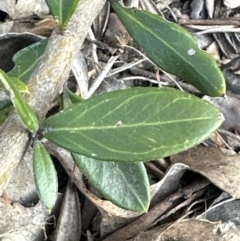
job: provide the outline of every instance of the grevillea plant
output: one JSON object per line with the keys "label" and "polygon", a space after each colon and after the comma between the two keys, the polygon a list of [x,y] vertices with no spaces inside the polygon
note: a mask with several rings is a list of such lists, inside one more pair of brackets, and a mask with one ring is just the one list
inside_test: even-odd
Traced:
{"label": "grevillea plant", "polygon": [[[203,141],[220,126],[223,120],[222,114],[212,105],[192,95],[170,88],[135,88],[110,92],[84,100],[69,92],[65,95],[64,104],[64,110],[46,119],[39,124],[36,116],[23,97],[16,77],[26,82],[36,65],[47,44],[47,40],[43,40],[18,53],[15,57],[15,67],[8,75],[1,71],[0,76],[2,83],[11,95],[11,99],[22,120],[31,133],[36,133],[40,125],[43,136],[58,145],[70,151],[77,166],[88,178],[89,183],[107,199],[125,209],[142,212],[148,209],[150,201],[150,190],[147,174],[143,162],[149,160],[172,155],[192,147]],[[150,59],[158,66],[168,72],[178,76],[199,89],[202,93],[212,96],[222,96],[225,92],[225,84],[223,76],[213,58],[198,48],[197,44],[191,35],[184,29],[178,25],[167,21],[161,17],[145,11],[125,8],[116,1],[111,1],[113,9],[125,26],[129,33]],[[41,199],[49,209],[53,208],[57,195],[57,183],[56,172],[50,156],[41,141],[34,138],[34,172],[36,185]],[[63,32],[79,1],[68,1],[69,5],[65,6],[63,1],[49,1],[49,6],[54,16],[58,21],[59,28]],[[26,65],[26,57],[32,59]],[[30,54],[34,51],[39,54]]]}

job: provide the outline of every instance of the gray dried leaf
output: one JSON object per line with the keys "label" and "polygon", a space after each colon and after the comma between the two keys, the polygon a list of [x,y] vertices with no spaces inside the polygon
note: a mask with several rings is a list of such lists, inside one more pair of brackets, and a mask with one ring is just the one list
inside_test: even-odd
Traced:
{"label": "gray dried leaf", "polygon": [[222,201],[222,202],[210,207],[208,210],[199,216],[198,215],[198,219],[203,219],[203,218],[213,222],[216,221],[228,222],[230,221],[234,222],[239,223],[240,217],[239,208],[240,210],[240,202],[239,200],[227,199],[229,200]]}
{"label": "gray dried leaf", "polygon": [[[141,233],[134,238],[129,241],[150,241],[154,240],[163,241],[169,240],[182,241],[182,240],[187,241],[207,241],[205,240],[214,241],[237,241],[237,239],[227,239],[219,234],[218,230],[222,227],[222,223],[212,223],[208,221],[204,220],[186,219],[187,220],[182,220],[173,224],[169,227],[165,228],[165,230],[161,229],[160,230],[156,229],[149,231]],[[228,237],[232,235],[233,231],[229,229],[229,236]]]}
{"label": "gray dried leaf", "polygon": [[239,166],[240,159],[240,155],[227,155],[222,153],[218,148],[214,147],[204,147],[199,145],[198,147],[192,148],[187,151],[183,152],[172,157],[171,159],[173,163],[183,163],[189,166],[189,169],[195,172],[199,173],[209,179],[213,183],[220,188],[231,195],[234,198],[240,198],[240,191],[239,187],[240,179],[240,164]]}
{"label": "gray dried leaf", "polygon": [[227,6],[227,7],[232,9],[235,8],[236,8],[240,6],[240,1],[238,0],[225,0],[223,1],[225,6]]}
{"label": "gray dried leaf", "polygon": [[192,10],[190,16],[193,19],[201,19],[205,17],[205,14],[204,10],[205,12],[204,4],[204,0],[193,0],[191,4],[191,8]]}
{"label": "gray dried leaf", "polygon": [[77,191],[76,190],[74,186],[70,183],[69,183],[66,190],[64,197],[63,203],[61,208],[60,217],[59,215],[57,226],[54,237],[54,241],[64,241],[68,240],[71,241],[80,240],[81,232],[81,217],[80,204]]}
{"label": "gray dried leaf", "polygon": [[206,100],[211,103],[215,106],[221,111],[224,116],[225,120],[222,125],[221,128],[228,130],[229,129],[234,129],[240,131],[240,100],[237,99],[233,97],[228,96],[222,97],[214,97],[204,96],[204,98],[202,99]]}
{"label": "gray dried leaf", "polygon": [[104,6],[99,13],[97,17],[94,21],[92,27],[93,27],[93,31],[96,38],[96,39],[100,40],[103,35],[105,31],[109,16],[110,10],[110,3],[108,2],[106,2]]}
{"label": "gray dried leaf", "polygon": [[220,59],[220,55],[218,47],[216,42],[214,41],[212,44],[207,47],[206,52],[210,54],[216,61],[219,61]]}
{"label": "gray dried leaf", "polygon": [[121,48],[121,46],[123,46],[127,44],[130,37],[126,29],[118,17],[115,13],[111,13],[109,17],[109,21],[107,27],[104,37],[105,42],[111,47],[114,48]]}
{"label": "gray dried leaf", "polygon": [[152,199],[151,202],[151,206],[153,206],[157,203],[163,200],[178,190],[180,182],[180,180],[182,176],[188,168],[189,167],[181,163],[177,163],[170,167],[169,169],[162,180],[155,184],[150,187]]}

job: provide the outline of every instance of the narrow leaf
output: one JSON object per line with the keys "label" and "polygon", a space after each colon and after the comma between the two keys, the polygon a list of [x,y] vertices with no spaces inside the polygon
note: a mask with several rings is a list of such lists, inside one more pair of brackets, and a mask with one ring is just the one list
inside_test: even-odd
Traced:
{"label": "narrow leaf", "polygon": [[50,210],[54,207],[57,197],[58,189],[58,185],[57,174],[54,165],[50,156],[47,151],[43,145],[40,141],[36,141],[34,142],[33,153],[33,165],[34,177],[36,186],[39,193],[40,198],[43,202]]}
{"label": "narrow leaf", "polygon": [[87,176],[88,182],[108,200],[121,207],[128,210],[139,212],[147,211],[150,201],[150,192],[148,179],[147,175],[146,170],[142,162],[135,162],[131,163],[127,162],[108,162],[96,160],[91,158],[76,154],[72,153],[75,162],[83,174]]}
{"label": "narrow leaf", "polygon": [[146,11],[133,9],[125,8],[115,1],[112,1],[112,7],[125,26],[129,33],[140,47],[144,50],[149,58],[158,66],[162,69],[181,78],[196,87],[203,93],[212,96],[222,96],[226,90],[225,83],[223,75],[217,65],[216,61],[207,53],[199,49],[197,43],[190,33],[177,24],[167,21],[159,16]]}
{"label": "narrow leaf", "polygon": [[65,27],[68,23],[76,8],[80,0],[46,0],[47,3],[53,16],[58,20],[59,24],[61,27]]}
{"label": "narrow leaf", "polygon": [[9,72],[8,71],[8,75],[16,77],[20,79],[26,83],[34,70],[35,70],[39,62],[46,47],[48,40],[49,39],[44,39],[25,48],[21,50],[14,55],[13,60],[15,64],[14,68]]}
{"label": "narrow leaf", "polygon": [[28,90],[28,88],[26,84],[22,81],[19,79],[15,77],[10,77],[10,78],[12,82],[16,88],[20,93],[25,93],[30,94]]}
{"label": "narrow leaf", "polygon": [[24,98],[20,93],[17,86],[14,83],[14,82],[4,71],[0,70],[0,78],[6,89],[10,92],[12,101],[14,106],[18,112],[23,122],[29,130],[35,132],[38,130],[39,124],[37,117],[32,108],[27,102]]}
{"label": "narrow leaf", "polygon": [[63,147],[73,152],[101,160],[116,161],[142,161],[171,155],[187,149],[201,142],[220,126],[223,120],[222,114],[212,105],[198,98],[186,93],[176,90],[167,88],[163,89],[153,88],[135,88],[125,90],[115,91],[88,99],[65,110],[45,120],[42,125],[46,128],[45,137],[58,145]]}

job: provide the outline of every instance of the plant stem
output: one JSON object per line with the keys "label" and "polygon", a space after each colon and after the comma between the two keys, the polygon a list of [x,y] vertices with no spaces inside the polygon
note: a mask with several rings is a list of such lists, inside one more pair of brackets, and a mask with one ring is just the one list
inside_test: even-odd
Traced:
{"label": "plant stem", "polygon": [[[57,28],[52,34],[49,39],[48,45],[39,65],[30,78],[28,83],[28,87],[31,94],[28,98],[29,103],[34,109],[41,123],[44,118],[50,107],[53,100],[61,90],[64,83],[67,80],[71,66],[72,59],[73,59],[80,49],[91,25],[97,14],[103,6],[106,0],[81,0],[65,31],[60,33]],[[0,196],[10,180],[13,173],[17,165],[24,155],[29,145],[30,141],[28,132],[22,123],[16,111],[12,112],[3,125],[0,130]]]}

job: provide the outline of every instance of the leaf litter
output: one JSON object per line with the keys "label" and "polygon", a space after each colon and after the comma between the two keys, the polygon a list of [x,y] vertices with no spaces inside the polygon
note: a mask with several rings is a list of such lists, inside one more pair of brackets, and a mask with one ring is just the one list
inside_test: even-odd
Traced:
{"label": "leaf litter", "polygon": [[[218,217],[227,204],[229,209],[232,204],[232,211],[239,211],[238,201],[234,199],[239,197],[240,194],[237,185],[239,182],[238,169],[238,155],[227,155],[223,153],[216,147],[208,147],[198,146],[190,150],[170,158],[171,162],[165,159],[163,163],[158,160],[156,160],[151,163],[166,175],[160,180],[152,174],[148,174],[151,184],[152,198],[150,210],[146,214],[136,213],[119,208],[110,202],[105,200],[90,187],[86,186],[83,176],[74,168],[74,164],[64,163],[63,160],[71,160],[69,153],[63,155],[64,151],[60,149],[56,149],[52,148],[52,154],[58,157],[67,171],[72,180],[77,184],[78,189],[93,202],[92,209],[97,206],[101,213],[101,216],[97,210],[92,217],[100,217],[100,222],[95,226],[92,220],[88,222],[89,224],[83,232],[90,234],[87,231],[91,224],[98,233],[104,238],[119,229],[121,233],[116,240],[124,240],[124,232],[129,237],[137,235],[133,240],[167,240],[173,238],[180,241],[183,236],[191,238],[196,236],[198,240],[208,240],[238,240],[239,235],[238,224],[229,222],[237,216],[234,212],[229,216]],[[224,98],[206,98],[221,110],[225,117],[225,121],[222,126],[228,134],[227,139],[224,135],[225,139],[237,153],[236,143],[232,146],[229,138],[238,137],[239,125],[239,97],[237,87],[233,85],[230,94],[235,93],[235,98],[228,96]],[[186,10],[192,11],[194,15],[200,17],[200,20],[204,20],[201,13],[204,9],[204,4],[200,3],[201,9],[190,6],[186,4],[183,7],[179,1],[168,1],[167,4],[158,3],[153,5],[162,11],[167,19],[172,13],[168,9],[177,9],[182,17],[186,17]],[[236,33],[228,33],[230,37],[225,38],[220,34],[215,34],[213,42],[217,44],[220,48],[216,54],[223,53],[229,62],[233,53],[238,53],[238,37],[234,45],[232,41],[237,36]],[[228,202],[221,201],[215,208],[209,206],[213,199],[208,203],[208,196],[207,190],[215,192],[209,187],[210,182],[220,189],[213,194],[218,195],[223,191],[229,194],[233,199]],[[191,215],[191,205],[195,202],[203,200],[209,204],[205,207],[200,205],[202,215],[201,219],[209,219],[207,212],[202,212],[205,208],[214,213],[216,218],[213,223],[206,220],[197,220],[194,215]],[[98,90],[105,85],[102,91],[110,91],[115,88],[120,86],[118,81],[114,76],[113,80],[109,78],[103,82]],[[156,77],[157,70],[152,71],[153,66],[146,61],[139,65],[139,70],[148,70],[153,76],[156,82],[160,80]],[[98,20],[102,25],[95,24],[95,26],[103,26],[107,24],[107,14],[109,14],[109,7],[105,7]],[[120,59],[125,65],[129,57],[137,54],[125,49],[125,52],[121,53]],[[193,93],[199,93],[188,85],[180,82],[186,91]],[[86,84],[79,84],[78,91],[87,95]],[[215,13],[221,14],[220,1],[215,1]],[[9,11],[6,11],[6,7],[11,1],[6,2],[3,10],[13,17],[12,11],[14,7],[8,7]],[[121,88],[128,88],[133,86],[133,82],[128,81],[127,83],[121,83]],[[233,7],[237,6],[235,1],[224,1],[224,4]],[[236,78],[238,74],[236,69],[229,68],[228,71]],[[161,79],[170,84],[170,80],[166,75],[161,73]],[[209,16],[213,16],[213,7],[212,4],[207,9]],[[105,59],[98,52],[98,57],[100,61],[100,68]],[[186,176],[189,180],[197,173],[201,174],[193,181],[186,181]],[[174,214],[180,217],[173,220],[165,220]],[[122,229],[120,229],[135,219],[135,223]],[[90,76],[96,75],[96,71],[89,71]],[[221,59],[219,63],[226,64],[226,59]],[[179,210],[181,210],[187,207],[186,214]],[[166,225],[161,228],[158,227],[158,223]],[[110,31],[105,37],[112,36]],[[200,180],[205,176],[209,181],[205,180]],[[44,33],[41,28],[37,33]],[[82,53],[87,56],[85,48]],[[104,240],[112,240],[110,236]],[[224,43],[230,43],[231,48]],[[92,70],[95,70],[94,65],[91,65]],[[125,30],[120,29],[119,31],[125,33]],[[190,219],[181,219],[185,217],[190,217]],[[19,214],[14,214],[17,219]],[[193,55],[192,50],[188,54]],[[76,211],[69,211],[70,214]],[[108,39],[104,41],[108,44]],[[83,62],[84,68],[87,67]],[[132,40],[129,39],[130,45]],[[85,79],[87,79],[86,72]]]}

